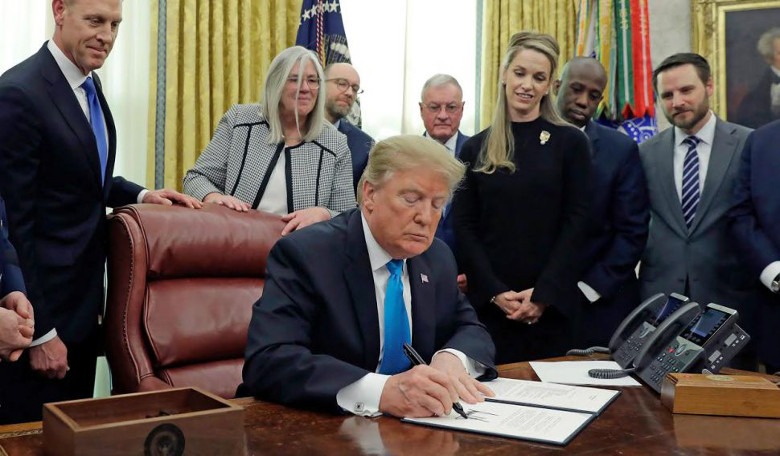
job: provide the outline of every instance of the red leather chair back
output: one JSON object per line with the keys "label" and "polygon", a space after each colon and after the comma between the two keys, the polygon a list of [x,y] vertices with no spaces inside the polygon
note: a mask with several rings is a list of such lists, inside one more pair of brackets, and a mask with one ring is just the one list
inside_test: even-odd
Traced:
{"label": "red leather chair back", "polygon": [[114,393],[125,393],[174,387],[195,386],[227,398],[232,397],[240,381],[251,308],[262,293],[268,252],[279,237],[284,224],[279,216],[255,211],[240,213],[215,205],[206,205],[200,210],[157,205],[134,205],[117,209],[109,218],[108,292],[106,315],[106,350],[112,372]]}

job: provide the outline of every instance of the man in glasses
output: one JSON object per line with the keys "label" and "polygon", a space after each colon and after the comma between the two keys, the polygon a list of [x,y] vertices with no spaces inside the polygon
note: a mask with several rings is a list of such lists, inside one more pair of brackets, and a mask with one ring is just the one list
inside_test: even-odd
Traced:
{"label": "man in glasses", "polygon": [[328,120],[342,133],[346,136],[351,154],[353,170],[353,185],[355,189],[367,163],[369,151],[374,146],[374,141],[371,137],[356,126],[348,122],[345,117],[349,114],[359,94],[363,92],[360,86],[360,78],[353,66],[347,63],[336,63],[327,66],[324,71],[326,84],[325,89],[326,96],[325,113]]}
{"label": "man in glasses", "polygon": [[[459,128],[463,113],[462,88],[458,82],[453,76],[446,74],[437,74],[426,80],[421,93],[420,112],[426,131],[424,135],[432,138],[444,145],[455,158],[459,158],[460,152],[463,145],[469,137],[460,132]],[[450,214],[451,210],[450,200],[444,208],[435,236],[445,242],[455,254],[455,238],[453,220]],[[458,274],[458,283],[461,290],[465,292],[466,286],[466,278],[464,274]]]}

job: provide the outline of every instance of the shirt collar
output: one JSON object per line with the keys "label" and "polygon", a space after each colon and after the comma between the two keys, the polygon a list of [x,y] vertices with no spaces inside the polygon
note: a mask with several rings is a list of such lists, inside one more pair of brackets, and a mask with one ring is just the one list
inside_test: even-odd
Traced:
{"label": "shirt collar", "polygon": [[[711,146],[714,140],[716,121],[717,121],[716,116],[710,109],[710,118],[704,126],[695,134],[702,142]],[[675,145],[679,147],[682,143],[689,135],[678,127],[674,127],[675,139]]]}
{"label": "shirt collar", "polygon": [[333,126],[337,129],[339,128],[341,121],[341,119],[339,119],[334,122],[333,121]]}
{"label": "shirt collar", "polygon": [[365,240],[372,271],[376,271],[381,268],[385,267],[388,262],[394,258],[380,246],[374,237],[369,227],[364,215],[361,210],[361,218]]}
{"label": "shirt collar", "polygon": [[47,42],[47,47],[54,58],[58,66],[73,90],[81,86],[85,81],[87,77],[79,69],[60,49],[52,39]]}
{"label": "shirt collar", "polygon": [[780,77],[780,69],[773,67],[775,66],[770,66],[770,68],[773,72],[776,75],[774,76]]}
{"label": "shirt collar", "polygon": [[[457,140],[458,140],[459,132],[457,131],[443,144],[449,151],[453,152],[456,150]],[[430,137],[427,132],[426,130],[423,135],[426,137]]]}

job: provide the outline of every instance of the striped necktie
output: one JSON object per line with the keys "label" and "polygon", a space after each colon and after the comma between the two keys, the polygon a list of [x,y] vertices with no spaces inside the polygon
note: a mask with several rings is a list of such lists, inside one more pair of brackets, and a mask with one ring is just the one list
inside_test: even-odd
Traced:
{"label": "striped necktie", "polygon": [[695,136],[689,136],[682,141],[688,148],[684,159],[682,181],[682,194],[681,201],[683,214],[687,227],[690,229],[694,219],[700,198],[699,159],[697,147],[701,139]]}

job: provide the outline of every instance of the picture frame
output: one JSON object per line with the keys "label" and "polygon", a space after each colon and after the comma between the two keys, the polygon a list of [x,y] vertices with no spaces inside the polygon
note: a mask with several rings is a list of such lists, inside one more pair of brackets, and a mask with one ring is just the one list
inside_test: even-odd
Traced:
{"label": "picture frame", "polygon": [[[769,65],[758,51],[757,44],[762,35],[775,27],[780,27],[780,0],[691,0],[692,40],[693,52],[699,53],[708,60],[712,69],[715,92],[711,100],[711,107],[722,119],[741,124],[754,128],[770,121],[773,117],[755,103],[746,104],[740,110],[743,100],[753,100],[768,79],[769,75]],[[767,87],[765,96],[761,95],[761,101],[766,100],[766,110],[769,109],[770,92]]]}

